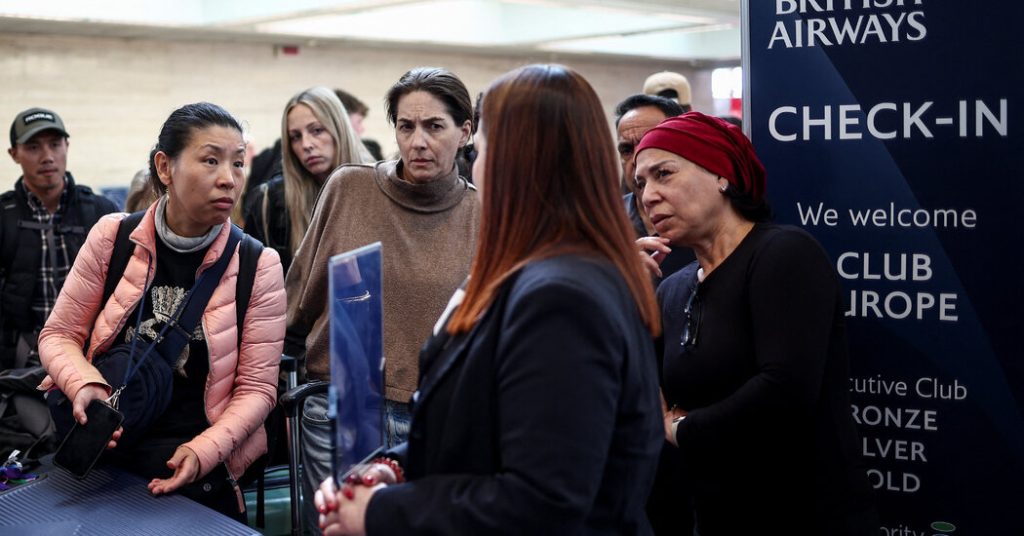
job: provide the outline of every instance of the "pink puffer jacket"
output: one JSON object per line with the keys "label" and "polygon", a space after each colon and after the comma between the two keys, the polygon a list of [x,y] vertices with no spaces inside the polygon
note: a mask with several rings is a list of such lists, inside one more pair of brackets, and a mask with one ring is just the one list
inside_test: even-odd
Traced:
{"label": "pink puffer jacket", "polygon": [[[257,458],[266,451],[266,439],[262,424],[275,403],[279,365],[285,329],[286,302],[281,264],[277,252],[266,247],[259,259],[239,353],[237,343],[235,293],[239,264],[237,251],[227,266],[225,274],[209,300],[201,321],[209,353],[209,370],[205,393],[206,414],[212,425],[185,445],[198,455],[202,476],[225,460],[232,477],[238,477]],[[155,268],[155,202],[129,237],[136,245],[120,282],[104,308],[100,311],[104,282],[119,223],[127,214],[112,214],[104,217],[93,227],[66,280],[54,308],[39,337],[39,358],[49,374],[39,389],[47,389],[56,384],[72,401],[83,386],[94,382],[112,389],[91,363],[94,355],[110,347],[153,275],[147,273],[148,255],[153,255]],[[231,228],[226,224],[209,248],[198,272],[206,270],[221,256]],[[87,337],[91,337],[88,355],[83,355],[82,348]]]}

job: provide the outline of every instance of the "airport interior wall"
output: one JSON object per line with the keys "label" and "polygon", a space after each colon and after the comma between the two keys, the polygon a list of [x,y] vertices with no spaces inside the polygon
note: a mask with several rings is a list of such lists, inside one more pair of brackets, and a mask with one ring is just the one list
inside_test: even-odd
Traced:
{"label": "airport interior wall", "polygon": [[[268,43],[151,39],[6,33],[0,37],[0,116],[5,132],[14,116],[26,107],[39,106],[51,108],[63,117],[71,134],[68,167],[79,182],[96,187],[126,186],[135,172],[144,167],[163,120],[178,105],[203,100],[221,104],[246,123],[258,150],[270,145],[279,137],[282,106],[296,91],[315,85],[345,88],[370,106],[365,136],[381,143],[386,156],[397,152],[392,130],[384,115],[383,97],[387,89],[409,68],[425,65],[446,67],[461,77],[474,96],[497,76],[523,63],[556,62],[571,66],[589,79],[603,102],[611,124],[614,105],[629,94],[639,91],[646,76],[658,70],[675,70],[692,80],[695,109],[711,110],[710,68],[696,69],[680,62],[556,55],[537,57],[463,51],[430,51],[334,43],[299,47],[297,55],[285,54],[278,45]],[[0,159],[0,192],[11,188],[21,171],[9,157]]]}

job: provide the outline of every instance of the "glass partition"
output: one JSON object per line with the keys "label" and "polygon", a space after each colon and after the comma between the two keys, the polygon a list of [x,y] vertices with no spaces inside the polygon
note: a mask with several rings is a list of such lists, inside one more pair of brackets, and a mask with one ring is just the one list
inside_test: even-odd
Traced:
{"label": "glass partition", "polygon": [[334,426],[334,443],[333,472],[336,479],[383,445],[383,354],[382,331],[382,248],[379,242],[330,258],[329,265],[331,383],[329,391],[329,404],[328,415]]}

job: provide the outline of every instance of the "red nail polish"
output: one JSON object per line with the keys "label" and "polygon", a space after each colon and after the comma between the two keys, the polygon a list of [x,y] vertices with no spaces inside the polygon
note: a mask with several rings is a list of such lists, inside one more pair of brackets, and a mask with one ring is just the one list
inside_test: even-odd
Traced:
{"label": "red nail polish", "polygon": [[354,493],[352,489],[348,487],[344,487],[342,491],[343,495],[345,498],[350,500],[354,499]]}
{"label": "red nail polish", "polygon": [[363,476],[362,481],[363,485],[370,487],[374,486],[376,483],[376,476],[368,474]]}

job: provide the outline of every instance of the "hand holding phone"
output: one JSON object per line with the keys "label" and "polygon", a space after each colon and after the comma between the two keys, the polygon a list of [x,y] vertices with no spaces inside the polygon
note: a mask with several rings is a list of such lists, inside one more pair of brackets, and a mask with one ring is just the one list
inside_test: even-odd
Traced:
{"label": "hand holding phone", "polygon": [[87,423],[83,425],[76,423],[62,442],[54,457],[54,464],[70,472],[79,479],[84,479],[91,470],[124,420],[124,415],[102,400],[93,399],[86,409]]}
{"label": "hand holding phone", "polygon": [[75,397],[72,403],[72,413],[74,420],[80,424],[87,424],[86,410],[92,401],[96,399],[105,400],[109,398],[106,388],[99,384],[95,383],[90,383],[81,387]]}

